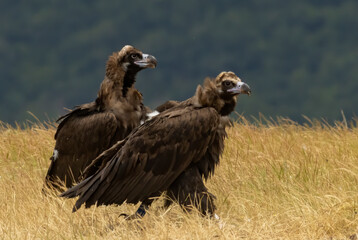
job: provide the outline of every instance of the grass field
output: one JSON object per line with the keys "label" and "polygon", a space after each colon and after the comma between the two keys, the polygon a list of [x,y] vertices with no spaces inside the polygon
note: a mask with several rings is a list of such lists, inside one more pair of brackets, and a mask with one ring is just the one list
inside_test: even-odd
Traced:
{"label": "grass field", "polygon": [[41,192],[44,177],[48,167],[54,144],[54,127],[46,128],[40,124],[21,130],[3,125],[0,129],[0,239],[356,239],[358,231],[358,134],[357,121],[348,127],[343,123],[339,123],[332,127],[320,122],[309,122],[302,127],[288,120],[265,121],[265,125],[258,123],[250,124],[243,119],[229,130],[229,138],[226,142],[226,147],[216,174],[208,181],[207,186],[217,197],[218,214],[222,220],[222,227],[214,220],[200,217],[197,213],[184,213],[177,204],[168,209],[163,209],[161,198],[157,201],[142,220],[129,222],[117,217],[121,213],[133,213],[137,206],[128,205],[81,209],[75,213],[71,213],[74,200],[62,199],[55,196],[44,196]]}

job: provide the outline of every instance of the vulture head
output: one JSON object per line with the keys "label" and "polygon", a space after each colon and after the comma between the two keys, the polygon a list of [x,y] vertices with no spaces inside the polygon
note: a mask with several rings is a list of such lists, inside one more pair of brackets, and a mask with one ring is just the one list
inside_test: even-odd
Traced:
{"label": "vulture head", "polygon": [[250,95],[251,94],[251,90],[249,86],[245,83],[241,81],[241,79],[232,72],[222,72],[216,77],[215,81],[217,88],[219,91],[222,98],[231,98],[240,94],[246,94]]}
{"label": "vulture head", "polygon": [[126,45],[118,52],[114,52],[109,58],[107,62],[106,71],[106,75],[108,78],[113,80],[123,78],[133,78],[140,70],[148,68],[155,68],[157,64],[157,61],[155,57],[151,55],[143,53],[139,50],[130,45]]}
{"label": "vulture head", "polygon": [[119,65],[125,70],[139,71],[146,68],[155,68],[157,64],[157,61],[155,57],[151,55],[143,53],[139,50],[129,45],[125,45],[118,53],[118,57]]}
{"label": "vulture head", "polygon": [[[157,61],[155,57],[151,55],[143,53],[139,50],[130,45],[126,45],[118,52],[114,52],[109,58],[107,62],[106,69],[106,79],[120,87],[118,88],[123,90],[121,95],[125,97],[129,88],[132,87],[135,82],[136,75],[140,70],[148,68],[155,68],[157,64]],[[105,88],[105,85],[102,86]]]}
{"label": "vulture head", "polygon": [[246,94],[250,95],[251,91],[250,87],[245,83],[241,81],[241,79],[232,72],[222,72],[214,79],[206,78],[204,82],[203,86],[198,86],[195,96],[197,106],[209,106],[214,108],[223,116],[230,114],[234,109],[236,105],[237,101],[237,96],[240,94]]}

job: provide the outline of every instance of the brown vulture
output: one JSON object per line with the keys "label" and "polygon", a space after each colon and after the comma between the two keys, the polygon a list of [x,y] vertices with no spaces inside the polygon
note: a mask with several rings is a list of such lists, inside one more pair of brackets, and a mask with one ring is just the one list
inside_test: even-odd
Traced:
{"label": "brown vulture", "polygon": [[139,50],[126,44],[119,52],[114,52],[107,61],[105,77],[100,87],[96,101],[78,106],[74,110],[59,118],[60,123],[57,129],[55,136],[56,142],[50,166],[45,179],[45,186],[52,188],[56,188],[61,191],[61,185],[60,181],[64,183],[66,187],[72,187],[74,183],[78,182],[83,171],[100,153],[109,148],[119,140],[123,139],[146,118],[146,110],[142,102],[142,94],[133,87],[137,73],[141,70],[147,68],[155,68],[157,63],[155,57],[143,53]]}
{"label": "brown vulture", "polygon": [[183,207],[196,207],[204,214],[213,215],[215,210],[214,196],[209,193],[203,182],[202,177],[206,179],[213,174],[224,146],[226,116],[233,111],[236,104],[238,94],[243,93],[251,94],[249,86],[241,81],[233,72],[223,72],[214,79],[205,79],[203,86],[198,86],[195,95],[191,98],[180,103],[175,102],[165,110],[137,128],[127,137],[99,155],[85,171],[88,177],[78,184],[59,196],[70,198],[79,197],[73,209],[74,212],[84,203],[86,208],[95,205],[121,204],[125,202],[134,204],[143,202],[135,215],[144,215],[146,207],[151,204],[153,197],[159,196],[162,192],[167,191],[168,196],[174,200],[178,200]]}

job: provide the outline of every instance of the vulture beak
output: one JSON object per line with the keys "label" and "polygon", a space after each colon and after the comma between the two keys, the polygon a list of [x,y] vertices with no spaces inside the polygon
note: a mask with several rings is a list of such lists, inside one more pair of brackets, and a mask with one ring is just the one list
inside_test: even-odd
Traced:
{"label": "vulture beak", "polygon": [[133,62],[140,67],[143,68],[155,68],[157,64],[157,61],[155,57],[151,55],[147,54],[142,54],[142,59],[138,61]]}
{"label": "vulture beak", "polygon": [[248,94],[249,96],[251,95],[251,91],[250,86],[243,82],[238,82],[236,86],[233,88],[226,91],[236,94]]}

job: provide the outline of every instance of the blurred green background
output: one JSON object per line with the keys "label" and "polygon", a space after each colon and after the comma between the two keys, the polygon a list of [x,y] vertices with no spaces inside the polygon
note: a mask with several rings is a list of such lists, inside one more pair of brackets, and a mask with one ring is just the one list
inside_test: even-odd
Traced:
{"label": "blurred green background", "polygon": [[123,45],[130,44],[158,58],[157,69],[144,70],[138,74],[136,86],[144,95],[144,103],[152,108],[169,99],[182,100],[192,96],[197,85],[207,76],[215,77],[221,71],[232,70],[251,86],[253,93],[252,97],[241,96],[236,112],[248,117],[262,113],[266,116],[283,116],[301,122],[304,114],[311,118],[323,118],[329,121],[342,120],[341,110],[349,120],[358,114],[358,1],[308,0],[295,1],[279,0],[266,1],[252,0],[193,1],[139,0],[98,1],[40,0],[25,1],[1,0],[0,5],[0,82],[0,120],[9,123],[22,122],[26,119],[34,119],[26,111],[32,112],[41,120],[54,120],[73,106],[94,100],[100,84],[104,77],[105,63],[110,54],[121,49]]}

